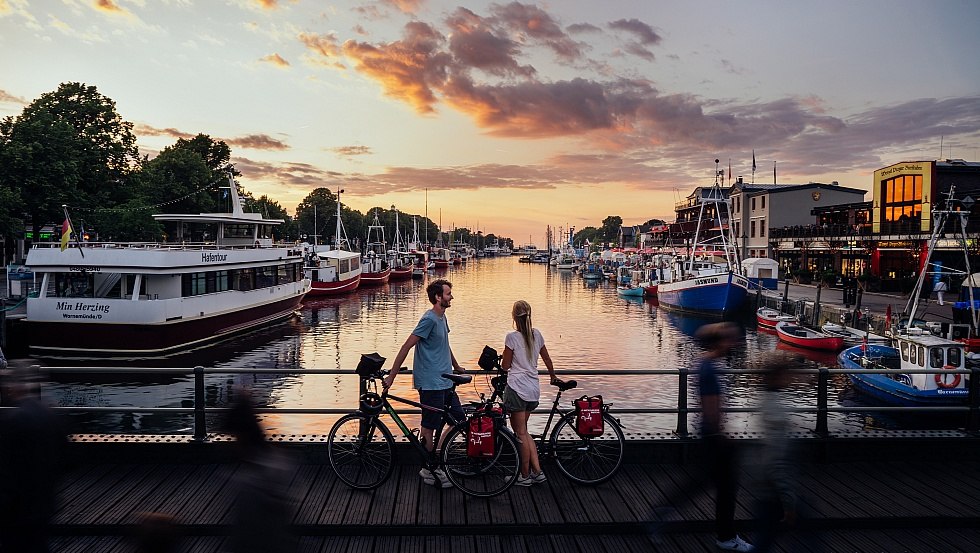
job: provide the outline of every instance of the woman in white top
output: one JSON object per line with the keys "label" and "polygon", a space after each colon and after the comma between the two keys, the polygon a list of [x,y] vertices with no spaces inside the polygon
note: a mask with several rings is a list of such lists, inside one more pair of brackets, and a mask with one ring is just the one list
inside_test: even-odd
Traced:
{"label": "woman in white top", "polygon": [[538,406],[540,398],[540,388],[538,378],[538,357],[543,360],[551,376],[552,385],[559,381],[555,374],[553,364],[540,331],[532,327],[531,318],[531,307],[526,301],[520,300],[513,305],[512,315],[516,331],[506,335],[502,366],[507,373],[507,384],[503,396],[505,409],[510,413],[511,425],[519,441],[521,462],[520,473],[515,484],[523,486],[544,482],[546,478],[541,469],[535,445],[527,429],[527,423],[530,413]]}

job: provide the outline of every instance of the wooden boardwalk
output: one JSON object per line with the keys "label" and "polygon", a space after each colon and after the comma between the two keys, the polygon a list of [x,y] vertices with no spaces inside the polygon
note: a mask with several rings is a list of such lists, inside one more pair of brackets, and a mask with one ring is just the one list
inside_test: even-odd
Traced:
{"label": "wooden boardwalk", "polygon": [[[678,464],[627,464],[613,480],[597,487],[575,486],[546,464],[549,482],[528,488],[514,488],[498,498],[477,500],[454,489],[442,490],[420,483],[417,465],[399,465],[386,483],[374,491],[353,491],[335,478],[328,464],[297,463],[288,492],[293,501],[290,514],[295,535],[301,536],[301,551],[310,552],[547,552],[715,551],[712,534],[713,503],[709,491],[695,490],[669,506],[668,523],[656,537],[647,534],[649,523],[659,519],[653,512],[679,487],[700,474],[695,466]],[[810,513],[795,532],[779,540],[777,551],[916,552],[972,552],[980,549],[980,461],[881,461],[800,465],[800,510]],[[240,466],[230,463],[147,463],[77,465],[64,478],[54,530],[54,552],[133,552],[128,537],[148,511],[173,515],[184,538],[181,551],[219,552],[233,529],[234,477]],[[736,515],[750,540],[758,495],[757,475],[743,468]],[[817,541],[800,540],[801,531],[815,531]]]}

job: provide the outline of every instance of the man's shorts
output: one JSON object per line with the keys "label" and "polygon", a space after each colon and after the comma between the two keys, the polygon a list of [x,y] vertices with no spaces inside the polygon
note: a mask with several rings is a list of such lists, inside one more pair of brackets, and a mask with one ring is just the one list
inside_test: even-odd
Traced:
{"label": "man's shorts", "polygon": [[[464,421],[464,413],[457,395],[452,388],[438,390],[418,390],[420,404],[441,410],[445,410],[448,404],[448,410],[457,421]],[[443,423],[443,412],[422,408],[422,415],[421,426],[427,429],[435,430],[441,427]]]}
{"label": "man's shorts", "polygon": [[538,401],[525,401],[508,385],[505,389],[503,396],[503,407],[509,412],[513,412],[532,411],[538,407],[539,403]]}

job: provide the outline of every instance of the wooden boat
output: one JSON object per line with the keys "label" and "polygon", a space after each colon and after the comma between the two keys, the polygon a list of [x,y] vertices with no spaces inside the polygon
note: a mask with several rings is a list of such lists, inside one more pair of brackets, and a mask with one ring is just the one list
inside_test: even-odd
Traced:
{"label": "wooden boat", "polygon": [[[919,405],[958,405],[967,401],[969,393],[968,375],[957,372],[965,369],[967,357],[963,343],[927,334],[918,329],[912,328],[896,336],[897,347],[873,344],[853,346],[844,350],[838,357],[839,365],[845,369],[877,369],[881,371],[849,373],[848,377],[858,391],[894,405],[914,406]],[[935,374],[905,373],[901,370],[918,370],[935,369]]]}
{"label": "wooden boat", "polygon": [[766,307],[762,307],[757,310],[757,324],[760,326],[774,329],[779,322],[795,322],[795,317],[791,315],[781,313],[779,310]]}
{"label": "wooden boat", "polygon": [[361,286],[369,286],[382,285],[388,282],[391,274],[391,267],[386,256],[386,244],[383,225],[380,224],[377,213],[375,211],[374,220],[368,227],[366,241],[366,250],[361,261]]}
{"label": "wooden boat", "polygon": [[779,339],[793,345],[804,348],[827,351],[838,351],[844,347],[844,342],[842,337],[832,336],[792,323],[783,321],[777,323],[775,328]]}
{"label": "wooden boat", "polygon": [[885,336],[859,330],[855,328],[844,325],[828,322],[821,326],[821,331],[831,336],[838,336],[843,338],[845,345],[856,345],[864,343],[873,344],[888,344],[890,340]]}

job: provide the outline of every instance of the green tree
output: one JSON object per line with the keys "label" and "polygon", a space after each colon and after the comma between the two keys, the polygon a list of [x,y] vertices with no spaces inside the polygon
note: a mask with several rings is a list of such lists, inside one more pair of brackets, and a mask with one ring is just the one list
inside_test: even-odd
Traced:
{"label": "green tree", "polygon": [[278,241],[292,241],[297,239],[299,234],[297,224],[282,205],[265,195],[255,200],[252,194],[246,192],[243,198],[244,202],[243,209],[247,212],[252,212],[261,214],[265,219],[281,219],[285,222],[281,225],[276,226],[272,229],[274,239]]}
{"label": "green tree", "polygon": [[303,199],[297,207],[295,220],[297,225],[297,229],[300,235],[306,235],[307,242],[321,244],[327,243],[326,237],[333,236],[336,223],[334,216],[336,212],[337,200],[336,195],[326,188],[320,187],[315,189]]}
{"label": "green tree", "polygon": [[613,242],[618,238],[621,227],[623,223],[621,216],[608,216],[602,221],[602,225],[600,229],[600,234],[603,242]]}
{"label": "green tree", "polygon": [[0,124],[0,187],[19,191],[25,214],[36,233],[45,223],[55,223],[63,218],[61,204],[88,208],[109,206],[132,199],[131,178],[141,164],[131,123],[124,121],[117,112],[113,101],[99,93],[95,87],[77,83],[62,83],[56,91],[44,94],[26,107],[18,118],[7,117]]}

